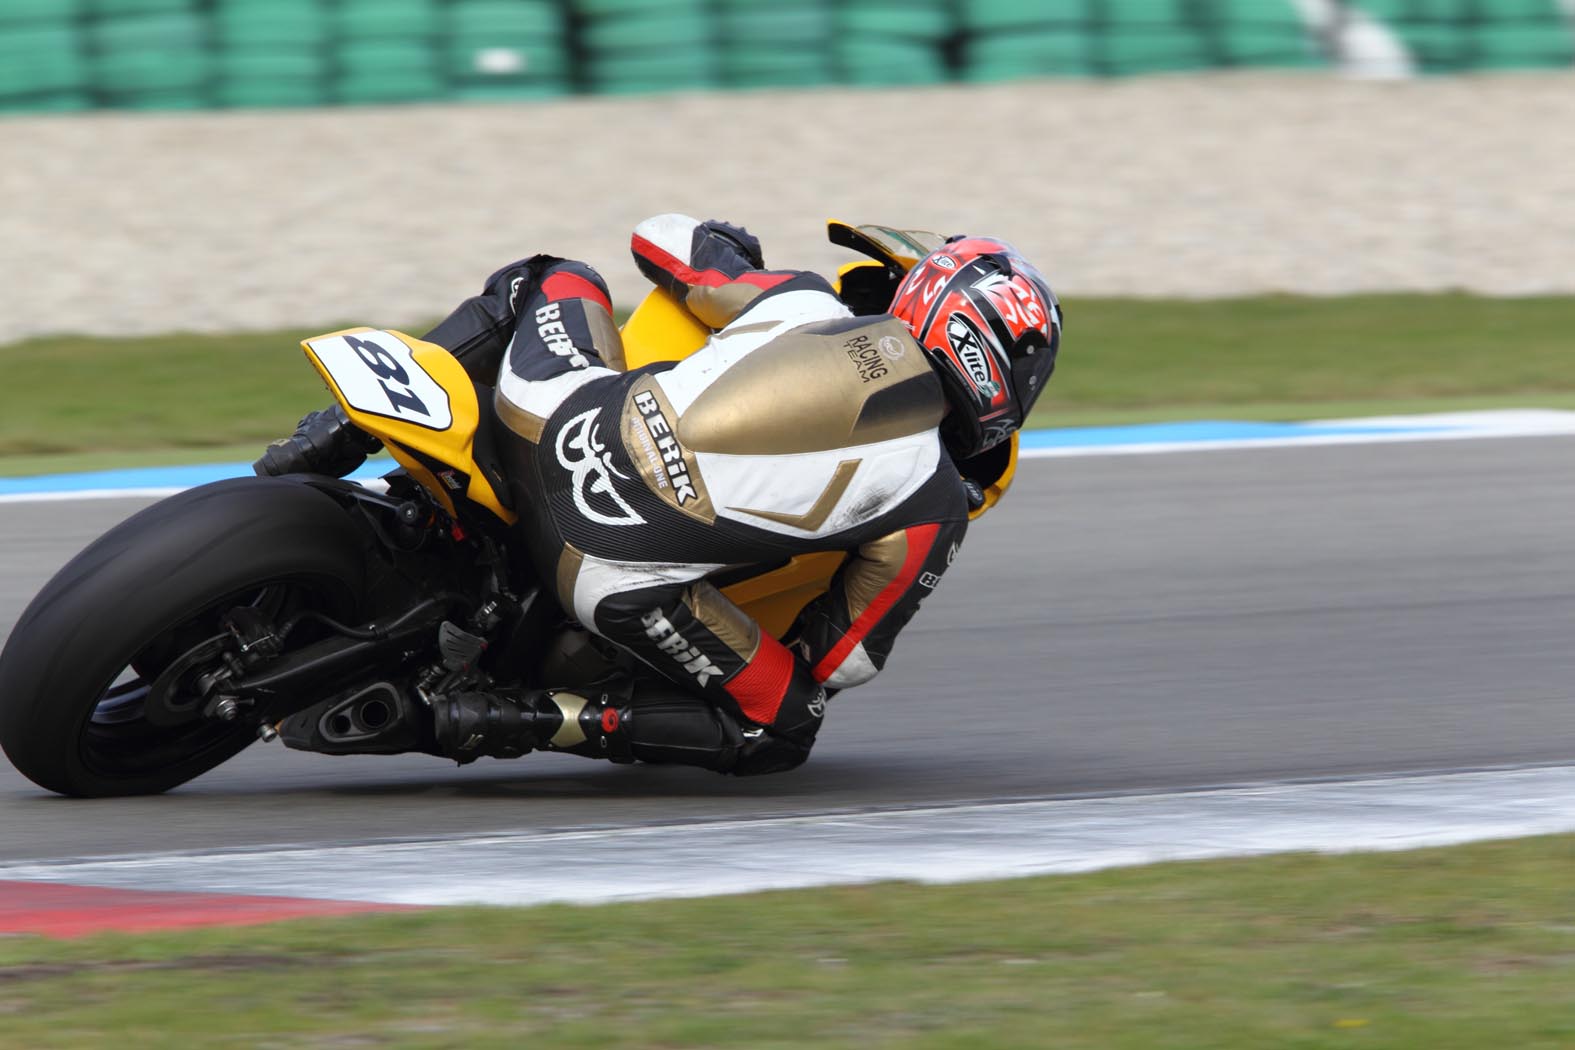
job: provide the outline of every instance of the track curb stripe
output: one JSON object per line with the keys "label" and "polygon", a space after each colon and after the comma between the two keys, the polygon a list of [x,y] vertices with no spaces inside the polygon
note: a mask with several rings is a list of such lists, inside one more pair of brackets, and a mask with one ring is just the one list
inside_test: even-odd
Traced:
{"label": "track curb stripe", "polygon": [[408,910],[410,906],[315,899],[124,889],[19,881],[0,881],[0,935],[30,934],[71,939],[103,932],[141,933],[214,926],[244,926],[293,919]]}
{"label": "track curb stripe", "polygon": [[1006,801],[711,823],[541,831],[356,845],[280,847],[0,865],[0,880],[237,895],[242,902],[259,892],[323,899],[332,908],[354,908],[338,898],[406,905],[590,903],[704,896],[897,880],[949,883],[1086,871],[1161,862],[1305,851],[1336,852],[1402,850],[1531,835],[1575,832],[1575,766],[1255,786],[1191,792],[1054,800]]}

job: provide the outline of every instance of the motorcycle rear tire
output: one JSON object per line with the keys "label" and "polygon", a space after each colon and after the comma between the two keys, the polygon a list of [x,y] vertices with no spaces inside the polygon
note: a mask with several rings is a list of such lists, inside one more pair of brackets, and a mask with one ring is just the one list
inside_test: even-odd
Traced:
{"label": "motorcycle rear tire", "polygon": [[75,798],[161,794],[219,765],[257,739],[255,719],[227,723],[197,718],[171,730],[141,716],[136,692],[155,677],[161,647],[164,665],[203,635],[219,633],[218,616],[225,608],[262,594],[338,617],[353,617],[360,611],[366,570],[363,536],[352,518],[329,496],[294,478],[242,478],[204,486],[167,498],[116,525],[62,568],[24,611],[0,656],[0,745],[17,769],[42,788]]}

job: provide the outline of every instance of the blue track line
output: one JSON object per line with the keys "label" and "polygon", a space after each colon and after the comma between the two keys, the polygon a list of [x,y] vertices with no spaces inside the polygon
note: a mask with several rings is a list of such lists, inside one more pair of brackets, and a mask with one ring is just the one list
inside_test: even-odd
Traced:
{"label": "blue track line", "polygon": [[[1208,446],[1215,443],[1374,434],[1421,433],[1458,429],[1419,422],[1413,426],[1367,426],[1352,424],[1260,422],[1216,420],[1101,427],[1078,427],[1023,431],[1021,442],[1024,449],[1112,447],[1155,444]],[[183,489],[223,479],[251,475],[251,466],[245,462],[154,467],[0,478],[0,497],[81,492],[145,491]],[[356,479],[376,478],[393,466],[386,458],[370,464],[350,476]]]}
{"label": "blue track line", "polygon": [[1306,422],[1302,423],[1207,420],[1105,427],[1080,427],[1028,430],[1022,433],[1020,446],[1027,449],[1091,447],[1161,444],[1207,444],[1250,440],[1277,440],[1336,436],[1434,432],[1456,428],[1422,424],[1403,426],[1371,426]]}
{"label": "blue track line", "polygon": [[[250,463],[216,463],[198,465],[153,467],[0,478],[0,496],[82,492],[171,490],[189,488],[215,481],[253,475]],[[376,479],[395,465],[381,460],[350,475],[355,480]]]}

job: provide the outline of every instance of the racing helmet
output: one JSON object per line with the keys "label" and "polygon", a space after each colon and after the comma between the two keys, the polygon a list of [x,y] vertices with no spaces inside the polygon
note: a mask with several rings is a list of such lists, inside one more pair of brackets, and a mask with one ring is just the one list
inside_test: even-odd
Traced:
{"label": "racing helmet", "polygon": [[939,430],[953,458],[966,460],[1002,443],[1020,428],[1053,371],[1063,322],[1059,303],[1044,277],[1010,245],[994,238],[955,237],[917,262],[898,287],[888,312],[906,324],[938,373],[951,408]]}

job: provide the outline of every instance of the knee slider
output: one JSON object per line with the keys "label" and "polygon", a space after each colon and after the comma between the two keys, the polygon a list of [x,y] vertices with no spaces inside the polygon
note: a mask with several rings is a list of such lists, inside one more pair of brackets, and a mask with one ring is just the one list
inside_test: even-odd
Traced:
{"label": "knee slider", "polygon": [[725,771],[737,776],[754,776],[788,771],[802,765],[807,759],[813,746],[813,737],[806,741],[797,741],[773,733],[768,730],[760,730],[756,736],[746,738],[734,764]]}

